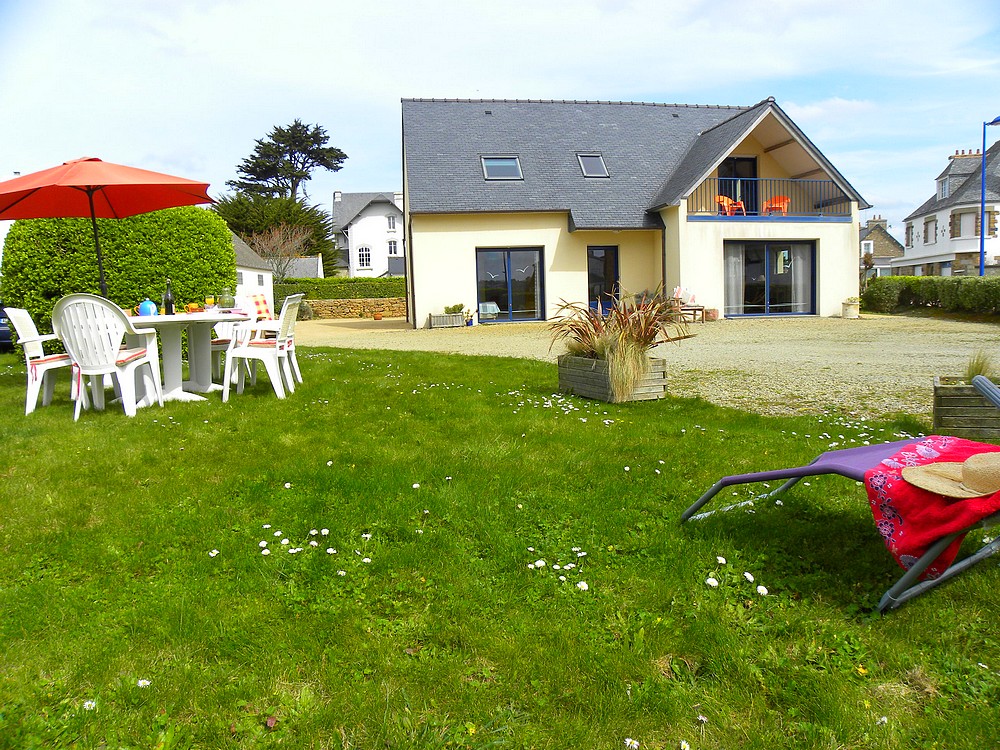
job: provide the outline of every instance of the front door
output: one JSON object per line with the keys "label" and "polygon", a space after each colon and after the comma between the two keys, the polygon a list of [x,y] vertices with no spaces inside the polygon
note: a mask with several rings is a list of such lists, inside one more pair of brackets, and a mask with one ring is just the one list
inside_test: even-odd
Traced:
{"label": "front door", "polygon": [[542,248],[479,248],[477,252],[477,289],[480,322],[498,321],[538,320],[544,318],[544,303],[542,289]]}
{"label": "front door", "polygon": [[618,246],[588,246],[587,254],[588,264],[588,302],[591,308],[597,310],[599,304],[602,311],[607,311],[614,303],[618,290]]}
{"label": "front door", "polygon": [[724,245],[725,271],[725,316],[815,314],[815,248],[812,242],[752,242],[730,241]]}
{"label": "front door", "polygon": [[735,201],[742,201],[747,214],[758,214],[757,165],[757,157],[728,157],[719,165],[719,193],[729,197]]}

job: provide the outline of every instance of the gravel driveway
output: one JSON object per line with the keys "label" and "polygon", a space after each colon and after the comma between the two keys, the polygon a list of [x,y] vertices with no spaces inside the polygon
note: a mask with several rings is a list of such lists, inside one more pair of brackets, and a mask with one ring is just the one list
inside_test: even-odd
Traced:
{"label": "gravel driveway", "polygon": [[[695,337],[657,348],[656,354],[672,363],[668,373],[670,393],[681,396],[699,396],[717,404],[769,414],[799,414],[838,410],[858,416],[874,417],[897,411],[930,418],[934,375],[961,374],[970,356],[979,349],[994,352],[1000,330],[995,324],[892,316],[867,315],[858,320],[819,317],[726,320],[689,326]],[[319,320],[299,322],[295,335],[300,345],[426,351],[531,358],[553,362],[561,350],[558,346],[549,351],[550,337],[546,323],[508,324],[439,329],[411,329],[404,320]]]}

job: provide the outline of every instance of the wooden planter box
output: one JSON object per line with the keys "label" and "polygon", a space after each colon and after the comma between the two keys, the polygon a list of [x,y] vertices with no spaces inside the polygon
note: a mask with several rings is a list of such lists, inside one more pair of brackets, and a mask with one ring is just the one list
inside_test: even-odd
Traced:
{"label": "wooden planter box", "polygon": [[[609,402],[613,401],[608,375],[608,363],[603,360],[567,355],[563,355],[558,358],[559,391],[579,396]],[[666,361],[662,359],[650,358],[651,369],[649,373],[636,387],[631,395],[627,400],[631,401],[660,399],[664,397],[666,390]]]}
{"label": "wooden planter box", "polygon": [[464,314],[458,313],[456,314],[430,314],[429,328],[454,327],[461,327],[466,325]]}
{"label": "wooden planter box", "polygon": [[1000,439],[1000,410],[991,403],[972,386],[964,383],[960,377],[937,376],[934,380],[933,425],[933,433],[971,439]]}

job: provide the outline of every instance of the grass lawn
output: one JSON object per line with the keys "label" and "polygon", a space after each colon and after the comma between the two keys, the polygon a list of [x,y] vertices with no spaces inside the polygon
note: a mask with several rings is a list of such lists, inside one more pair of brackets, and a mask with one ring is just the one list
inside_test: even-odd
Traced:
{"label": "grass lawn", "polygon": [[877,535],[862,487],[839,477],[813,478],[774,503],[679,526],[680,512],[719,476],[806,462],[824,450],[898,438],[924,427],[912,420],[863,423],[842,415],[769,419],[685,399],[615,406],[556,396],[556,365],[522,360],[299,347],[305,383],[285,402],[275,399],[265,379],[243,397],[146,409],[130,420],[117,407],[73,421],[64,378],[54,405],[23,416],[24,360],[0,355],[0,417],[4,436],[0,472],[0,748],[625,748],[627,738],[646,748],[983,748],[995,746],[1000,718],[1000,644],[996,614],[1000,569],[992,560],[882,619],[871,611],[899,571]]}

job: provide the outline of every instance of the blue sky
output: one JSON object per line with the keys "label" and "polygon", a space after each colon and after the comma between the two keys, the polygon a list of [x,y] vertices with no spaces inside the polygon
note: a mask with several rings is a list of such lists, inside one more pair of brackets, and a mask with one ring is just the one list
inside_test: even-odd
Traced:
{"label": "blue sky", "polygon": [[[4,0],[0,5],[0,180],[86,155],[209,181],[218,196],[258,137],[297,118],[322,125],[349,158],[340,173],[318,173],[307,187],[312,201],[329,208],[333,191],[400,190],[400,99],[406,97],[579,99],[750,105],[771,95],[874,207],[863,216],[882,214],[900,237],[903,218],[933,193],[935,179],[955,150],[980,148],[983,122],[1000,115],[1000,39],[995,0],[879,2],[784,0],[761,2],[630,0],[506,0],[501,3],[311,0]],[[988,144],[1000,138],[999,127],[989,129]]]}

